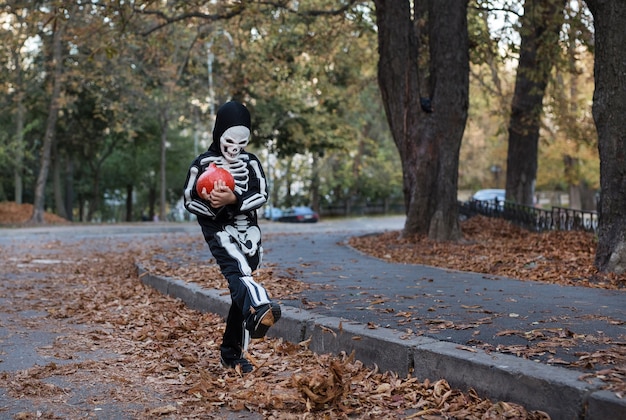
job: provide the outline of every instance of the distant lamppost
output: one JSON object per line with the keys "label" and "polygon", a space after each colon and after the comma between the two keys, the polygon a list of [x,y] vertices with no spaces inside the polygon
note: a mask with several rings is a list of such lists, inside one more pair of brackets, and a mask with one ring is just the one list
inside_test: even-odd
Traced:
{"label": "distant lamppost", "polygon": [[499,185],[499,177],[502,170],[501,166],[499,165],[495,165],[495,164],[490,167],[490,170],[493,175],[495,187],[498,187]]}

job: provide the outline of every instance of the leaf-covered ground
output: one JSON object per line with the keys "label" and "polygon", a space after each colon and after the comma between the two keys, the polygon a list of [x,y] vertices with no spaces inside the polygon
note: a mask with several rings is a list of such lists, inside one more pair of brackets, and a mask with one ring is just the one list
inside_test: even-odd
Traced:
{"label": "leaf-covered ground", "polygon": [[612,289],[626,288],[626,275],[618,275],[598,272],[593,264],[596,250],[596,239],[593,234],[579,231],[553,231],[542,233],[533,233],[511,224],[503,219],[495,219],[482,216],[475,216],[462,223],[463,240],[457,243],[446,242],[440,243],[431,241],[424,237],[400,238],[400,232],[389,232],[378,235],[355,237],[350,240],[350,245],[366,253],[391,262],[413,264],[421,264],[444,268],[503,276],[524,280],[539,281],[550,283]]}
{"label": "leaf-covered ground", "polygon": [[[222,418],[230,411],[243,418],[256,414],[262,418],[293,419],[345,418],[376,419],[384,418],[549,419],[545,413],[526,409],[513,403],[490,401],[472,391],[466,392],[451,388],[445,380],[398,376],[369,369],[349,355],[315,354],[308,349],[307,342],[290,343],[277,339],[257,340],[251,347],[249,358],[257,369],[246,376],[219,366],[218,346],[225,324],[219,316],[192,311],[179,301],[169,298],[142,284],[137,275],[135,262],[151,260],[163,242],[185,241],[174,233],[151,239],[125,243],[118,240],[24,241],[0,249],[3,279],[0,295],[0,311],[3,328],[10,332],[5,341],[13,335],[26,336],[44,331],[56,337],[50,343],[36,347],[36,352],[50,362],[15,371],[0,370],[0,382],[10,398],[29,404],[32,409],[13,414],[13,419],[98,417],[98,412],[113,405],[124,418]],[[271,268],[263,273],[269,289],[275,281]],[[10,408],[0,406],[0,416]],[[289,279],[295,287],[298,281]]]}
{"label": "leaf-covered ground", "polygon": [[[516,404],[488,401],[472,391],[464,393],[449,386],[445,380],[431,381],[426,378],[403,378],[369,369],[348,355],[316,354],[307,349],[307,342],[291,343],[272,338],[255,342],[248,356],[257,370],[243,377],[235,371],[223,369],[218,362],[218,346],[225,323],[219,316],[192,311],[179,301],[164,296],[139,282],[134,264],[150,246],[144,242],[142,251],[133,244],[104,244],[86,240],[70,244],[55,241],[36,245],[16,245],[1,252],[5,273],[11,273],[1,292],[2,312],[17,314],[25,310],[29,315],[2,326],[17,333],[36,330],[53,332],[57,337],[53,343],[37,348],[38,354],[51,358],[49,363],[14,372],[1,372],[0,377],[11,398],[32,400],[34,406],[45,407],[47,411],[18,413],[14,418],[76,418],[85,416],[85,407],[70,403],[81,389],[95,388],[99,390],[87,403],[92,411],[105,404],[126,405],[128,418],[209,418],[223,416],[224,410],[260,413],[265,418],[394,418],[405,416],[421,418],[497,418],[546,419],[544,412],[529,412]],[[66,386],[54,385],[61,377]]]}
{"label": "leaf-covered ground", "polygon": [[[12,315],[26,310],[31,316],[1,326],[20,334],[24,331],[52,331],[57,337],[52,344],[37,347],[38,354],[55,361],[16,372],[0,372],[0,378],[12,398],[27,399],[46,410],[23,411],[14,418],[84,418],[86,409],[67,402],[77,399],[78,390],[93,388],[95,379],[99,391],[86,402],[92,414],[106,403],[123,407],[124,413],[133,418],[221,418],[225,412],[251,413],[274,418],[393,418],[405,416],[420,418],[549,418],[544,412],[530,412],[514,404],[488,401],[474,393],[452,389],[444,380],[432,381],[427,378],[402,378],[368,369],[348,355],[319,355],[308,350],[307,343],[288,343],[270,338],[253,344],[249,356],[257,370],[244,377],[219,365],[217,351],[224,324],[219,316],[191,311],[182,304],[143,286],[135,274],[135,263],[139,261],[153,273],[182,278],[205,287],[224,289],[226,285],[213,261],[191,264],[172,264],[157,258],[165,252],[160,245],[167,241],[169,254],[185,259],[190,239],[172,235],[148,242],[103,244],[85,240],[68,245],[59,241],[35,245],[22,244],[0,251],[4,274],[8,274],[0,296],[0,311]],[[595,244],[593,235],[579,232],[530,233],[500,220],[475,217],[463,223],[464,243],[433,243],[424,238],[401,239],[398,232],[352,238],[351,245],[378,258],[399,263],[415,263],[537,281],[616,289],[625,286],[624,277],[600,274],[593,267]],[[590,363],[609,363],[613,367],[588,375],[605,380],[617,395],[623,395],[626,370],[626,346],[618,343],[606,351],[582,356]],[[261,269],[258,277],[276,298],[294,297],[307,286],[297,280],[297,276],[278,276],[274,266]],[[29,219],[32,207],[0,204],[0,224],[20,224]],[[567,345],[571,337],[542,338],[542,344]],[[62,219],[46,214],[47,223],[64,223]],[[60,377],[68,386],[55,385]],[[96,397],[103,387],[106,395]]]}

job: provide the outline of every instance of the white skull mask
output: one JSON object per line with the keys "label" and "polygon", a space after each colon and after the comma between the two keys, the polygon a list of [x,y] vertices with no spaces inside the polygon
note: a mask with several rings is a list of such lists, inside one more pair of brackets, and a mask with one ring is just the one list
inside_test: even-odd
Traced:
{"label": "white skull mask", "polygon": [[227,129],[220,138],[220,150],[225,159],[230,163],[231,163],[237,160],[240,153],[248,144],[250,136],[250,130],[244,126],[235,126]]}

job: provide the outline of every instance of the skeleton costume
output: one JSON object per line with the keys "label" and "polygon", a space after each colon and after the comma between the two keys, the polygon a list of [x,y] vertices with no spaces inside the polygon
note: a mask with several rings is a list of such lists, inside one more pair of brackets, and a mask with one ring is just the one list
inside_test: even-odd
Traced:
{"label": "skeleton costume", "polygon": [[[206,241],[223,274],[228,282],[232,301],[220,350],[223,365],[230,367],[239,366],[244,373],[252,370],[252,366],[244,357],[242,352],[246,350],[250,338],[262,338],[270,326],[280,318],[280,307],[270,299],[265,288],[253,279],[252,274],[258,267],[262,260],[261,232],[258,225],[256,212],[267,200],[267,189],[265,176],[258,158],[244,150],[250,138],[250,114],[245,106],[233,100],[221,106],[217,112],[211,147],[194,160],[188,172],[184,192],[184,205],[187,210],[196,215]],[[208,195],[201,197],[196,190],[196,180],[211,163],[228,170],[234,177],[236,203],[213,209],[208,200]]]}

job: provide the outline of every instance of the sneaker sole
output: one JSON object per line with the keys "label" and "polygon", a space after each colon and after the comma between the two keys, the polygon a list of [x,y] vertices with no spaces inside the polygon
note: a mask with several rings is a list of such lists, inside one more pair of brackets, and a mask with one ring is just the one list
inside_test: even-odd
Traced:
{"label": "sneaker sole", "polygon": [[275,305],[271,304],[270,310],[267,311],[261,318],[255,330],[250,332],[250,337],[256,339],[264,337],[271,326],[272,326],[280,319],[281,315],[281,311],[280,306]]}

